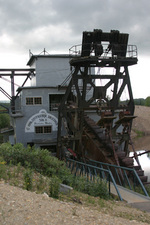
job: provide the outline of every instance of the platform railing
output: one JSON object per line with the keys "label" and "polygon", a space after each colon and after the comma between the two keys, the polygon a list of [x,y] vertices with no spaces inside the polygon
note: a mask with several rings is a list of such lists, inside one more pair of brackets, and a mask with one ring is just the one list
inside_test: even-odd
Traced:
{"label": "platform railing", "polygon": [[[124,45],[118,44],[112,45],[110,48],[108,44],[102,44],[102,50],[103,50],[99,56],[100,59],[104,59],[118,57],[135,58],[137,58],[137,46],[135,45]],[[88,56],[95,56],[95,52],[97,54],[95,50],[92,46],[91,43],[87,43],[82,45],[82,44],[72,46],[69,50],[69,53],[70,57],[80,57],[82,55],[86,55],[85,51],[88,52]]]}
{"label": "platform railing", "polygon": [[67,158],[66,159],[66,164],[69,169],[70,167],[71,173],[72,173],[76,176],[81,176],[86,177],[89,182],[95,182],[96,178],[99,178],[104,180],[108,183],[107,188],[108,186],[109,195],[111,191],[110,188],[110,186],[111,182],[114,186],[114,188],[115,188],[119,198],[121,201],[123,200],[116,183],[114,178],[110,170],[109,170],[102,168],[91,165],[81,162]]}
{"label": "platform railing", "polygon": [[135,169],[115,165],[101,162],[96,161],[92,160],[88,160],[87,163],[96,167],[100,168],[107,169],[112,172],[114,178],[117,184],[119,184],[119,185],[130,189],[131,190],[136,191],[136,188],[137,186],[141,188],[145,196],[149,196],[144,186]]}

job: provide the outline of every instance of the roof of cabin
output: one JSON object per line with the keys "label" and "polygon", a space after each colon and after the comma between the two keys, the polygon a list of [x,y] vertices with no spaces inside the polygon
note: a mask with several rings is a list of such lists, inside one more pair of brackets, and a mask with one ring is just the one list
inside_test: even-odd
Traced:
{"label": "roof of cabin", "polygon": [[27,63],[27,65],[31,66],[34,61],[39,58],[70,58],[69,54],[53,54],[51,55],[32,55]]}

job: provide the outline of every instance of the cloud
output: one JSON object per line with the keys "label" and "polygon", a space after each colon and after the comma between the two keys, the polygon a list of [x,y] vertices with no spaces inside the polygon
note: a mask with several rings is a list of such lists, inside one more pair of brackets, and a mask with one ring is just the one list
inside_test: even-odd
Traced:
{"label": "cloud", "polygon": [[[82,43],[82,31],[93,31],[93,29],[101,29],[105,32],[108,32],[113,29],[118,30],[125,33],[129,33],[129,44],[133,44],[137,45],[140,59],[137,66],[130,72],[134,71],[133,76],[131,75],[132,82],[134,82],[134,86],[140,83],[141,77],[138,73],[142,73],[143,83],[149,84],[149,75],[145,72],[149,70],[148,66],[150,47],[150,1],[146,0],[132,0],[128,1],[124,0],[78,0],[74,1],[68,0],[18,0],[20,1],[12,0],[0,0],[0,57],[1,67],[24,67],[28,59],[28,50],[30,49],[33,54],[38,54],[42,52],[44,48],[50,53],[65,53],[69,52],[69,48],[74,45]],[[135,89],[138,97],[139,90],[139,86],[133,88]],[[148,95],[148,87],[147,89],[146,95]]]}
{"label": "cloud", "polygon": [[0,14],[1,18],[0,23],[0,41],[2,40],[0,47],[0,51],[15,51],[21,54],[29,49],[40,52],[44,47],[49,51],[67,51],[72,45],[81,43],[82,37],[82,32],[86,30],[101,29],[104,31],[108,32],[112,29],[117,29],[121,32],[126,32],[130,34],[130,44],[137,44],[141,54],[148,54],[150,47],[149,35],[150,29],[150,16],[149,12],[150,4],[148,0],[131,0],[128,2],[124,0],[78,0],[74,1],[66,0],[21,0],[17,2],[14,0],[0,0]]}

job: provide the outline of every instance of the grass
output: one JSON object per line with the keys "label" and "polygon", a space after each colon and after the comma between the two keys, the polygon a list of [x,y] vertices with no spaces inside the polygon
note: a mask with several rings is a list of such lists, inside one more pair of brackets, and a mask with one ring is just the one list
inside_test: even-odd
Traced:
{"label": "grass", "polygon": [[145,133],[142,131],[136,129],[132,130],[135,132],[137,136],[135,137],[138,138],[145,136]]}

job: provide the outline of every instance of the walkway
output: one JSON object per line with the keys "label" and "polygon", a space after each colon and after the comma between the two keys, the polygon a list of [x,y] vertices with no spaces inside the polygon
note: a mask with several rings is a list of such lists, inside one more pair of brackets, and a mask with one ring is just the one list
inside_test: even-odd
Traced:
{"label": "walkway", "polygon": [[[145,211],[150,212],[150,197],[148,197],[133,191],[125,188],[121,186],[117,185],[119,191],[123,199],[124,200],[132,206],[141,210]],[[118,195],[115,189],[113,184],[111,184],[111,193],[115,195]]]}

